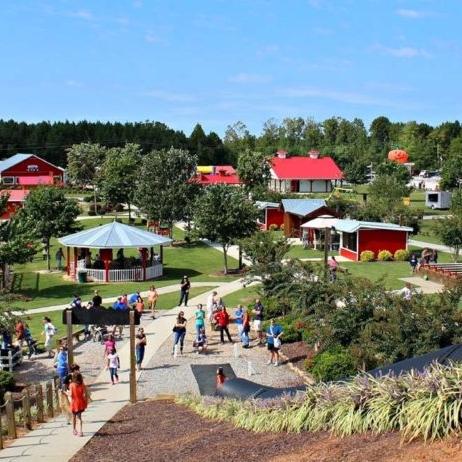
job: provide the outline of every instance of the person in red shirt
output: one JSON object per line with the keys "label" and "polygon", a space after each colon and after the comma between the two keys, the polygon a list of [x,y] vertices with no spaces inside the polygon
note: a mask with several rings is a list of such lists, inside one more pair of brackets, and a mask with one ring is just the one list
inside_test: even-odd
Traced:
{"label": "person in red shirt", "polygon": [[83,378],[80,372],[75,372],[73,375],[72,380],[69,386],[69,393],[71,405],[72,418],[73,434],[77,436],[83,436],[82,423],[82,412],[84,412],[87,407],[87,402],[86,387],[83,382]]}
{"label": "person in red shirt", "polygon": [[216,319],[220,332],[220,336],[221,344],[224,344],[224,334],[225,332],[230,343],[234,343],[230,335],[228,327],[229,323],[229,315],[226,310],[226,307],[223,306],[221,310],[216,313],[214,317]]}
{"label": "person in red shirt", "polygon": [[22,349],[23,344],[25,336],[25,328],[23,323],[22,320],[19,319],[16,324],[15,331],[16,329],[17,345]]}

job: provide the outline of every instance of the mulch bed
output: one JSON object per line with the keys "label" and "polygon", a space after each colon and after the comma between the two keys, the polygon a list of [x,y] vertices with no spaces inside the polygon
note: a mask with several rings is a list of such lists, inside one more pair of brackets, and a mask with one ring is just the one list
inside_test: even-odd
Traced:
{"label": "mulch bed", "polygon": [[146,462],[151,461],[188,461],[215,462],[220,459],[230,462],[237,461],[267,460],[277,462],[289,461],[294,462],[350,462],[357,461],[392,462],[405,461],[460,462],[461,442],[455,438],[448,441],[425,445],[420,441],[401,445],[397,433],[390,433],[376,436],[368,434],[344,438],[335,438],[328,432],[292,434],[254,433],[233,427],[230,423],[203,419],[188,408],[176,404],[171,400],[155,400],[128,405],[109,421],[87,445],[72,458],[70,462],[105,462],[109,460]]}

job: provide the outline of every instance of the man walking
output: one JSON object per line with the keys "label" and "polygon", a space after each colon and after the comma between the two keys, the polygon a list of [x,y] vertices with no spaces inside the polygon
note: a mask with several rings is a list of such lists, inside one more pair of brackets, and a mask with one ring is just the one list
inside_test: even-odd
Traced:
{"label": "man walking", "polygon": [[257,335],[257,344],[265,344],[265,339],[263,335],[262,325],[263,319],[263,314],[264,308],[260,300],[261,299],[256,299],[255,306],[253,310],[254,317],[253,318],[253,328]]}

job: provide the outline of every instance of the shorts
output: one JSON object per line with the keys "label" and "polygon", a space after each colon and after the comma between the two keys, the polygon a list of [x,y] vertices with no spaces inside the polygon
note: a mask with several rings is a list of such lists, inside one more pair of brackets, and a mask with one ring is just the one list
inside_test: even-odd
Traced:
{"label": "shorts", "polygon": [[256,331],[262,331],[262,321],[260,320],[254,320],[253,323],[253,330]]}
{"label": "shorts", "polygon": [[279,351],[279,348],[275,348],[273,343],[269,343],[268,341],[267,346],[268,351],[277,351],[275,352]]}

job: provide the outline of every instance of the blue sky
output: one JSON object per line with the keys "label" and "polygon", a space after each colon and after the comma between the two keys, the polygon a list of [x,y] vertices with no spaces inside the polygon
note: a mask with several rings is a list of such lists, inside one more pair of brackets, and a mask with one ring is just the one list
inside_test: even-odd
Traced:
{"label": "blue sky", "polygon": [[50,121],[98,121],[123,122],[159,121],[188,135],[199,122],[206,133],[213,131],[223,137],[227,127],[241,120],[252,134],[260,135],[266,122],[272,119],[279,125],[286,118],[302,117],[322,121],[330,117],[361,118],[368,128],[374,118],[385,115],[393,122],[417,121],[436,126],[443,122],[458,120],[462,109],[462,35],[460,31],[462,0],[78,0],[2,0],[0,22],[0,119],[31,122]]}

